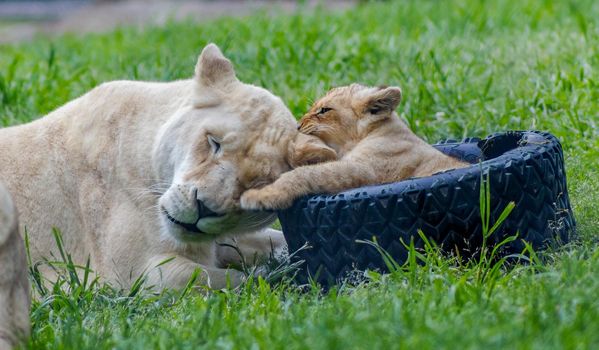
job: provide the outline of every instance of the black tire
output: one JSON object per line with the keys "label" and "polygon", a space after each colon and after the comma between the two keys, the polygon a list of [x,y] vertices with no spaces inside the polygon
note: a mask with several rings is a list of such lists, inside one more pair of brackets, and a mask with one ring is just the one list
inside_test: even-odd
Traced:
{"label": "black tire", "polygon": [[445,153],[474,164],[466,168],[447,171],[423,178],[411,179],[395,183],[358,188],[333,195],[317,195],[300,199],[290,208],[278,214],[291,253],[308,243],[310,248],[298,251],[294,258],[305,262],[297,277],[298,283],[306,283],[310,277],[325,287],[342,280],[349,271],[371,269],[386,270],[382,257],[373,247],[355,241],[375,239],[400,264],[407,259],[407,250],[400,241],[409,242],[412,236],[417,248],[424,244],[416,232],[420,228],[426,236],[447,251],[458,251],[464,257],[475,255],[482,245],[482,226],[479,206],[481,173],[489,174],[491,197],[491,225],[495,221],[509,202],[514,201],[516,206],[501,226],[489,239],[489,244],[493,245],[518,232],[518,239],[502,247],[502,254],[522,253],[525,239],[538,251],[555,242],[567,242],[574,231],[575,223],[567,191],[562,149],[558,140],[552,134],[536,131],[512,131],[494,134],[484,139],[470,138],[460,141],[445,141],[433,146]]}

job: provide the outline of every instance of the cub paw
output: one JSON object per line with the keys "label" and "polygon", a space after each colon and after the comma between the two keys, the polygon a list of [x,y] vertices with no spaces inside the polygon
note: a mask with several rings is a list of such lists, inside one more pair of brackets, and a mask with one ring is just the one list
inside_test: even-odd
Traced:
{"label": "cub paw", "polygon": [[292,200],[286,194],[272,191],[267,188],[261,189],[251,189],[243,193],[240,200],[241,207],[246,210],[275,210],[284,209],[292,205]]}

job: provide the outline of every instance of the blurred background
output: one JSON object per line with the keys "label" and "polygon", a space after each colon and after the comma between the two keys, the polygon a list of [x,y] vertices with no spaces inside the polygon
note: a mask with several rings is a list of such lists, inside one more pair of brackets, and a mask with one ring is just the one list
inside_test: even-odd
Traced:
{"label": "blurred background", "polygon": [[0,43],[12,43],[29,40],[39,34],[54,35],[65,33],[75,33],[104,32],[121,25],[143,26],[149,24],[162,24],[169,20],[177,21],[190,18],[199,21],[228,16],[243,16],[259,11],[293,12],[300,8],[320,6],[326,9],[346,9],[358,1],[346,0],[270,1],[264,0],[260,1],[224,0],[217,1],[203,0],[50,0],[41,1],[21,0],[0,0]]}

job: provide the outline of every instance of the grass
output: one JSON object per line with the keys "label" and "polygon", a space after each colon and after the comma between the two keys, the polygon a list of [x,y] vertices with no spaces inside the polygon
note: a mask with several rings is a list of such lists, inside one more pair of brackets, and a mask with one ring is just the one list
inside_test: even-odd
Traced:
{"label": "grass", "polygon": [[414,1],[367,3],[345,13],[330,13],[324,10],[272,17],[257,14],[243,19],[221,19],[205,24],[186,22],[139,30],[126,27],[107,34],[40,39],[27,43],[0,47],[0,121],[5,126],[27,122],[44,114],[103,81],[115,79],[169,80],[189,77],[201,46],[210,41],[217,42],[233,61],[241,80],[261,85],[280,95],[298,117],[328,87],[359,81],[368,84],[400,85],[405,93],[400,114],[418,134],[432,142],[445,137],[480,136],[505,129],[539,129],[553,132],[564,144],[570,193],[579,228],[579,241],[531,263],[497,271],[484,280],[476,277],[481,264],[462,265],[429,251],[424,266],[411,262],[385,277],[371,272],[369,285],[344,286],[323,296],[315,290],[300,291],[286,283],[271,284],[255,280],[240,290],[215,292],[206,297],[176,292],[157,295],[115,290],[106,285],[68,281],[71,291],[54,290],[32,306],[33,333],[28,348],[108,349],[157,348],[296,348],[300,349],[391,348],[456,348],[587,349],[599,347],[599,251],[596,247],[599,235],[599,69],[599,3],[595,1]]}

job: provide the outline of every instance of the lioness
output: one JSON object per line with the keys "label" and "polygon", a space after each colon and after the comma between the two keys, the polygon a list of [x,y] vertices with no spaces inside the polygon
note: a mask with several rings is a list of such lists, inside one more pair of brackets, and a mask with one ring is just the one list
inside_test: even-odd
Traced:
{"label": "lioness", "polygon": [[29,334],[29,308],[30,304],[29,283],[27,277],[27,268],[24,245],[18,231],[16,210],[11,198],[2,185],[0,185],[0,350],[10,349],[18,339]]}
{"label": "lioness", "polygon": [[[237,79],[232,65],[215,45],[211,44],[204,48],[198,60],[193,79],[164,83],[117,81],[103,84],[44,117],[29,124],[0,130],[0,174],[13,194],[21,214],[21,232],[26,227],[30,236],[32,258],[36,260],[58,256],[51,228],[61,229],[65,246],[77,263],[84,263],[89,256],[92,268],[105,280],[126,288],[141,274],[147,273],[147,283],[160,287],[183,287],[195,270],[201,270],[200,282],[214,288],[239,285],[243,277],[240,271],[225,269],[229,264],[239,263],[237,255],[232,249],[220,247],[214,240],[231,234],[252,233],[238,238],[239,247],[244,255],[266,254],[273,245],[277,250],[285,245],[281,232],[265,228],[276,216],[268,212],[247,212],[240,210],[239,197],[245,190],[271,182],[290,167],[293,158],[302,158],[293,151],[304,148],[306,138],[298,133],[295,120],[281,100],[262,88],[242,83]],[[42,272],[51,279],[53,273],[48,269]]]}
{"label": "lioness", "polygon": [[315,103],[300,121],[299,130],[303,133],[316,136],[326,144],[319,147],[337,153],[338,161],[300,167],[284,174],[273,183],[260,189],[250,189],[241,196],[242,207],[246,209],[283,209],[291,205],[294,199],[310,193],[334,193],[356,187],[398,181],[411,177],[427,176],[440,171],[468,166],[467,164],[440,152],[413,133],[404,122],[400,120],[395,111],[401,100],[401,89],[397,87],[369,87],[357,84],[333,89]]}

